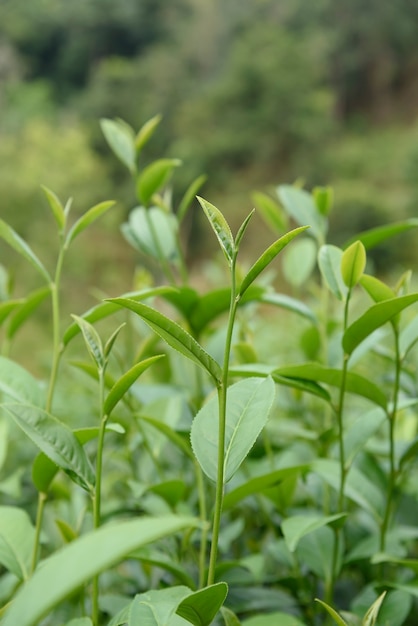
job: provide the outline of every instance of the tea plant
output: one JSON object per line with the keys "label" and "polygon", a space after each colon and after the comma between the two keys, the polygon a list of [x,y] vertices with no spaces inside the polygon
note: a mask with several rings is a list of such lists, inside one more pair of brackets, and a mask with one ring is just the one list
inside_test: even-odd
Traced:
{"label": "tea plant", "polygon": [[[137,133],[122,121],[102,120],[102,129],[111,148],[132,174],[138,203],[122,226],[122,234],[156,273],[141,289],[103,300],[84,313],[74,312],[72,321],[61,319],[61,287],[67,250],[87,227],[112,207],[112,202],[99,203],[70,225],[70,201],[64,206],[51,190],[44,190],[58,233],[59,247],[55,269],[51,272],[10,225],[0,221],[0,236],[35,269],[46,285],[21,298],[13,298],[6,270],[2,273],[0,318],[3,328],[3,355],[0,359],[2,504],[0,508],[1,624],[82,626],[193,625],[298,626],[323,624],[397,626],[413,623],[412,608],[417,598],[416,455],[418,444],[415,409],[417,402],[416,359],[418,294],[411,290],[411,272],[402,274],[393,288],[371,273],[370,249],[418,224],[409,220],[367,231],[341,248],[327,242],[328,217],[333,207],[332,190],[318,187],[310,193],[296,186],[280,185],[276,198],[261,192],[254,193],[255,204],[277,238],[248,269],[241,258],[242,241],[251,231],[254,210],[247,215],[235,236],[221,210],[199,196],[198,201],[221,248],[224,283],[202,293],[190,285],[181,226],[205,177],[194,180],[176,208],[168,185],[180,161],[162,158],[142,167],[142,152],[161,120],[156,116]],[[50,381],[39,381],[10,356],[18,330],[49,296],[52,307]],[[293,296],[277,292],[266,270],[277,267],[278,256]],[[69,383],[62,358],[77,346],[78,355],[87,352],[90,360],[71,360],[74,374]],[[80,428],[78,417],[88,396],[90,421]],[[21,430],[36,447],[36,455],[18,435]]]}

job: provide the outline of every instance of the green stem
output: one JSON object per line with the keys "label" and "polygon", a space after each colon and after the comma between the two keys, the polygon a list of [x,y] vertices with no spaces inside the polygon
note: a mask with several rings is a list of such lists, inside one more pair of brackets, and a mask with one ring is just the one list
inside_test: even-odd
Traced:
{"label": "green stem", "polygon": [[225,449],[226,411],[227,395],[229,364],[231,349],[233,328],[239,299],[236,295],[235,264],[235,258],[231,267],[231,297],[223,364],[222,380],[217,390],[218,394],[219,419],[218,442],[217,479],[216,485],[215,504],[212,533],[211,547],[207,585],[214,584],[217,558],[218,545],[224,493],[224,471]]}
{"label": "green stem", "polygon": [[203,588],[205,583],[206,552],[208,535],[207,512],[205,490],[204,486],[203,473],[199,464],[196,460],[195,463],[195,468],[196,472],[198,493],[200,518],[202,523],[201,537],[199,555],[199,588]]}
{"label": "green stem", "polygon": [[397,328],[394,328],[395,340],[395,377],[393,395],[392,410],[388,413],[389,427],[389,472],[386,503],[380,534],[380,550],[384,553],[386,545],[386,537],[392,512],[393,504],[393,499],[396,481],[395,444],[394,432],[398,403],[398,399],[400,384],[400,378],[402,363],[400,355],[399,342],[399,334]]}
{"label": "green stem", "polygon": [[[61,354],[62,352],[60,342],[60,314],[59,291],[61,274],[65,252],[65,247],[61,245],[57,261],[54,282],[50,285],[51,293],[52,316],[53,328],[53,352],[51,370],[45,408],[47,412],[51,411],[58,371]],[[47,494],[43,493],[39,493],[38,498],[38,506],[36,520],[35,540],[33,549],[32,572],[36,569],[39,551],[40,537],[43,520],[43,515]]]}
{"label": "green stem", "polygon": [[[105,392],[105,374],[104,369],[99,369],[99,394],[101,415],[101,419],[99,431],[96,464],[96,479],[95,494],[93,498],[93,521],[94,529],[100,528],[101,523],[101,502],[102,480],[102,473],[103,455],[105,431],[108,418],[103,412]],[[99,577],[98,575],[93,578],[92,605],[92,621],[94,626],[98,626],[99,620]]]}
{"label": "green stem", "polygon": [[43,513],[47,496],[48,495],[40,491],[38,494],[38,499],[37,514],[35,532],[35,539],[33,549],[31,567],[31,574],[35,571],[37,565],[40,542],[40,537],[42,525]]}

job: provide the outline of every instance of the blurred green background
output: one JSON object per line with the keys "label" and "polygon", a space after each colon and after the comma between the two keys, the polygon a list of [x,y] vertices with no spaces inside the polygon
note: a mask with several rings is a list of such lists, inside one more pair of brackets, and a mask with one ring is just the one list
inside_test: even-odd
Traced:
{"label": "blurred green background", "polygon": [[[70,195],[74,198],[74,214],[80,214],[99,201],[114,198],[119,206],[76,245],[66,269],[73,311],[80,311],[87,287],[94,284],[115,295],[130,288],[136,257],[119,233],[119,226],[135,203],[132,183],[122,165],[113,157],[100,132],[99,118],[120,117],[137,129],[154,114],[163,114],[163,121],[145,152],[145,162],[162,156],[179,157],[183,162],[174,179],[174,195],[179,197],[194,177],[205,172],[209,178],[201,194],[221,208],[235,226],[252,207],[251,192],[302,178],[308,188],[323,184],[334,186],[336,207],[332,215],[330,240],[338,244],[360,229],[417,214],[418,188],[418,3],[411,0],[314,0],[244,0],[29,0],[0,0],[0,182],[1,216],[26,238],[43,259],[54,261],[56,246],[53,222],[39,187],[43,183],[56,192],[64,203]],[[418,255],[412,238],[396,241],[381,254],[381,271],[394,264],[409,265]],[[209,231],[201,224],[196,205],[192,222],[191,256],[195,259]],[[18,271],[21,262],[2,245],[0,262]],[[254,240],[270,238],[260,219],[252,229]]]}

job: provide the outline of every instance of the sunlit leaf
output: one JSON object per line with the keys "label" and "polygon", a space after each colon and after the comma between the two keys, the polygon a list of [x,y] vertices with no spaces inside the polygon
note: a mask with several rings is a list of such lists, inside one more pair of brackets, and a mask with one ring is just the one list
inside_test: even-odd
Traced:
{"label": "sunlit leaf", "polygon": [[154,116],[142,125],[135,138],[135,146],[137,154],[141,151],[144,146],[149,140],[154,133],[162,118],[163,117],[159,114]]}
{"label": "sunlit leaf", "polygon": [[133,173],[135,169],[136,150],[135,145],[135,138],[133,129],[127,124],[121,120],[101,119],[100,124],[103,133],[110,147],[123,164]]}
{"label": "sunlit leaf", "polygon": [[66,216],[62,205],[57,195],[52,191],[45,186],[41,185],[53,214],[56,222],[60,231],[64,229],[66,221]]}
{"label": "sunlit leaf", "polygon": [[29,246],[14,229],[1,219],[0,220],[0,237],[10,245],[14,250],[28,261],[34,269],[36,269],[47,282],[47,283],[51,283],[51,278],[47,270]]}
{"label": "sunlit leaf", "polygon": [[115,205],[115,201],[105,201],[96,205],[91,208],[83,215],[76,221],[69,231],[67,235],[65,245],[69,246],[73,240],[91,224],[95,221]]}
{"label": "sunlit leaf", "polygon": [[356,241],[343,252],[341,260],[341,275],[346,286],[351,289],[353,287],[358,283],[364,272],[366,264],[366,254],[364,246],[360,241]]}
{"label": "sunlit leaf", "polygon": [[174,169],[182,164],[179,159],[160,159],[153,162],[149,165],[138,175],[136,187],[137,195],[139,201],[146,206],[148,205],[151,200],[153,195],[159,191],[168,181],[171,176]]}
{"label": "sunlit leaf", "polygon": [[343,252],[341,249],[333,245],[322,245],[318,253],[318,264],[323,278],[330,291],[340,300],[345,299],[348,290],[343,280],[341,273],[341,264]]}
{"label": "sunlit leaf", "polygon": [[199,196],[196,196],[217,238],[227,260],[231,264],[235,254],[235,243],[229,226],[225,218],[219,209],[218,209],[213,205]]}

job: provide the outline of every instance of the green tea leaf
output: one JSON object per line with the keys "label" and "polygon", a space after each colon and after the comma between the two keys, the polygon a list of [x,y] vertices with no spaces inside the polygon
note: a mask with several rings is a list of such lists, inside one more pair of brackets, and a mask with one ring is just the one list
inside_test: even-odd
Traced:
{"label": "green tea leaf", "polygon": [[358,452],[363,449],[366,443],[380,428],[387,419],[386,413],[379,407],[361,415],[346,432],[344,436],[344,443],[346,463],[346,467],[349,467]]}
{"label": "green tea leaf", "polygon": [[302,226],[310,225],[312,233],[320,245],[322,245],[326,232],[326,221],[324,217],[318,210],[311,195],[306,191],[290,185],[280,185],[277,190],[279,198],[285,210],[296,222]]}
{"label": "green tea leaf", "polygon": [[60,232],[62,232],[65,226],[66,220],[65,210],[56,194],[45,186],[41,185],[53,214],[56,222],[58,226]]}
{"label": "green tea leaf", "polygon": [[[231,385],[227,392],[226,431],[224,465],[224,480],[228,483],[248,454],[266,423],[273,404],[275,393],[275,385],[269,376],[267,379],[250,378]],[[194,453],[206,475],[215,482],[217,478],[218,432],[219,424],[218,397],[212,396],[210,400],[203,406],[194,419],[191,430],[191,442]]]}
{"label": "green tea leaf", "polygon": [[75,315],[71,315],[80,328],[87,347],[88,351],[99,370],[103,370],[105,366],[105,360],[102,342],[97,332],[93,326],[83,318]]}
{"label": "green tea leaf", "polygon": [[194,460],[194,456],[188,440],[183,437],[164,422],[160,421],[148,416],[144,415],[140,415],[138,419],[144,420],[148,424],[149,424],[164,435],[185,454],[191,459]]}
{"label": "green tea leaf", "polygon": [[315,314],[310,307],[303,302],[297,299],[284,294],[265,292],[260,298],[260,302],[280,307],[295,313],[309,320],[314,323],[318,321]]}
{"label": "green tea leaf", "polygon": [[[85,312],[81,317],[89,323],[93,323],[105,318],[120,310],[120,306],[109,301],[104,301]],[[151,298],[171,292],[175,292],[176,288],[165,286],[161,286],[127,293],[122,295],[121,298],[128,298],[134,300],[143,300]],[[80,326],[74,322],[66,330],[63,337],[63,345],[66,346],[81,330]]]}
{"label": "green tea leaf", "polygon": [[238,502],[254,494],[260,494],[265,489],[275,486],[287,478],[298,475],[306,471],[309,467],[309,465],[300,465],[296,466],[282,468],[250,479],[243,484],[226,493],[224,497],[223,506],[223,510],[226,510],[234,508]]}
{"label": "green tea leaf", "polygon": [[130,554],[130,558],[139,560],[141,563],[153,565],[170,573],[182,584],[190,588],[194,588],[195,584],[194,580],[187,571],[187,569],[164,552],[155,548],[145,547],[147,548],[142,548]]}
{"label": "green tea leaf", "polygon": [[251,284],[279,253],[284,248],[299,234],[307,229],[310,226],[302,226],[291,231],[283,236],[271,245],[259,258],[250,269],[242,281],[239,291],[239,295],[242,296]]}
{"label": "green tea leaf", "polygon": [[347,294],[348,289],[343,280],[341,273],[341,264],[343,253],[341,249],[335,246],[326,244],[319,249],[318,258],[318,263],[321,274],[326,284],[332,293],[340,300],[344,300]]}
{"label": "green tea leaf", "polygon": [[0,356],[0,391],[7,399],[11,399],[17,402],[28,403],[41,407],[44,403],[44,395],[41,390],[40,386],[34,377],[24,368],[8,358]]}
{"label": "green tea leaf", "polygon": [[143,207],[137,207],[130,213],[128,223],[122,224],[122,232],[129,243],[134,247],[144,254],[149,255],[158,260],[165,259],[171,262],[177,261],[179,254],[177,239],[178,224],[174,215],[166,212],[158,207],[153,207],[146,209]]}
{"label": "green tea leaf", "polygon": [[364,273],[359,282],[364,289],[375,302],[379,302],[396,297],[395,292],[391,288],[381,281],[375,277]]}
{"label": "green tea leaf", "polygon": [[[275,373],[285,377],[296,378],[321,382],[335,387],[340,388],[342,380],[342,370],[325,367],[317,363],[308,363],[300,365],[280,367],[276,369]],[[370,400],[385,409],[387,405],[387,398],[383,391],[371,381],[360,375],[351,372],[347,372],[346,377],[346,389],[347,391],[361,396]]]}
{"label": "green tea leaf", "polygon": [[18,299],[14,299],[8,300],[4,302],[0,302],[0,325],[4,324],[3,323],[11,313],[20,307],[26,301],[23,297]]}
{"label": "green tea leaf", "polygon": [[354,238],[345,243],[344,247],[346,248],[352,244],[356,240],[361,241],[366,249],[370,249],[380,244],[390,238],[398,234],[417,227],[418,225],[418,218],[411,218],[403,221],[377,227],[358,233]]}
{"label": "green tea leaf", "polygon": [[225,625],[226,626],[241,626],[241,622],[240,621],[233,611],[224,606],[221,607],[221,612]]}
{"label": "green tea leaf", "polygon": [[95,483],[95,474],[81,445],[71,430],[64,424],[42,409],[31,405],[17,404],[3,404],[2,408],[10,414],[18,425],[41,451],[66,472],[74,481],[85,489],[91,491]]}
{"label": "green tea leaf", "polygon": [[286,544],[290,552],[294,552],[301,538],[323,526],[329,525],[336,521],[341,519],[347,516],[346,512],[328,516],[310,515],[296,515],[286,518],[282,523],[282,530]]}
{"label": "green tea leaf", "polygon": [[93,624],[90,618],[86,617],[81,617],[83,618],[77,618],[73,619],[64,626],[93,626]]}
{"label": "green tea leaf", "polygon": [[313,197],[317,208],[320,214],[327,216],[331,213],[334,200],[334,193],[332,187],[315,187],[312,192]]}
{"label": "green tea leaf", "polygon": [[245,219],[243,223],[241,225],[237,233],[235,240],[235,249],[238,251],[241,241],[254,214],[255,210],[254,208]]}
{"label": "green tea leaf", "polygon": [[151,200],[153,195],[161,189],[168,181],[171,176],[174,169],[183,163],[178,159],[170,159],[166,158],[154,161],[143,170],[139,175],[137,179],[136,190],[138,199],[143,205],[147,206]]}
{"label": "green tea leaf", "polygon": [[316,264],[317,252],[317,243],[311,238],[305,237],[296,241],[293,245],[286,249],[283,255],[283,260],[282,267],[284,276],[288,283],[296,287],[303,285],[307,280],[313,271]]}
{"label": "green tea leaf", "polygon": [[360,241],[356,241],[343,252],[341,263],[341,275],[346,286],[350,289],[356,285],[357,285],[364,272],[366,264],[366,252],[364,246]]}
{"label": "green tea leaf", "polygon": [[15,575],[21,581],[26,580],[29,576],[31,568],[31,563],[33,547],[35,539],[35,529],[27,512],[19,508],[8,506],[0,506],[0,562],[4,567]]}
{"label": "green tea leaf", "polygon": [[195,626],[209,626],[213,621],[217,613],[225,601],[228,591],[228,585],[224,582],[219,582],[194,592],[190,594],[180,602],[177,608],[176,613]]}
{"label": "green tea leaf", "polygon": [[[385,597],[387,592],[383,592],[371,606],[366,613],[363,620],[362,626],[375,626],[381,606]],[[394,622],[389,622],[392,624]]]}
{"label": "green tea leaf", "polygon": [[75,222],[69,231],[66,238],[65,245],[67,247],[71,244],[73,240],[91,224],[95,221],[115,205],[115,201],[105,201],[96,205],[91,208]]}
{"label": "green tea leaf", "polygon": [[11,339],[36,308],[40,305],[51,292],[50,286],[47,286],[34,291],[31,293],[23,300],[21,305],[14,310],[9,320],[6,333],[8,338]]}
{"label": "green tea leaf", "polygon": [[200,345],[189,333],[176,323],[154,309],[148,306],[130,299],[122,298],[116,298],[108,301],[126,308],[136,313],[170,346],[182,354],[207,371],[213,378],[217,385],[221,378],[221,369],[219,365]]}
{"label": "green tea leaf", "polygon": [[200,175],[190,184],[183,196],[181,200],[178,208],[177,215],[178,223],[180,224],[184,218],[192,202],[194,201],[199,190],[207,180],[207,175]]}
{"label": "green tea leaf", "polygon": [[133,129],[127,124],[121,120],[101,119],[100,124],[103,133],[107,142],[112,150],[122,163],[134,174],[136,167],[136,156],[135,137]]}
{"label": "green tea leaf", "polygon": [[157,518],[143,517],[139,519],[124,521],[105,526],[84,535],[67,545],[44,561],[42,565],[18,592],[3,619],[2,626],[34,626],[67,596],[98,574],[125,558],[131,552],[157,540],[189,528],[196,528],[200,522],[193,518],[170,515]]}
{"label": "green tea leaf", "polygon": [[334,620],[337,625],[338,626],[348,626],[348,625],[335,610],[323,601],[315,597],[315,601],[319,603],[328,613]]}
{"label": "green tea leaf", "polygon": [[305,626],[305,624],[293,615],[287,614],[283,612],[275,612],[266,614],[256,615],[246,619],[242,622],[242,626]]}
{"label": "green tea leaf", "polygon": [[111,389],[106,398],[104,404],[104,414],[108,416],[110,415],[116,405],[128,390],[136,381],[142,373],[146,371],[151,365],[165,356],[166,355],[156,355],[136,364],[119,379]]}
{"label": "green tea leaf", "polygon": [[390,299],[373,305],[361,316],[346,329],[343,338],[343,348],[346,354],[350,355],[359,344],[374,331],[390,320],[403,310],[418,301],[418,294],[412,294]]}
{"label": "green tea leaf", "polygon": [[401,330],[399,337],[399,346],[401,358],[405,358],[408,353],[417,342],[418,340],[418,316],[415,316],[409,323],[406,327]]}
{"label": "green tea leaf", "polygon": [[281,234],[287,228],[287,220],[279,203],[278,203],[268,195],[262,192],[256,191],[251,194],[252,201],[260,212],[267,225],[271,230]]}
{"label": "green tea leaf", "polygon": [[40,273],[47,283],[51,283],[51,278],[48,272],[44,266],[26,242],[8,224],[1,219],[0,220],[0,237],[10,245],[14,250],[28,261],[32,266],[35,269]]}
{"label": "green tea leaf", "polygon": [[135,145],[137,156],[144,146],[149,140],[155,131],[157,127],[162,119],[162,116],[159,114],[154,116],[146,122],[143,125],[137,134],[135,140]]}
{"label": "green tea leaf", "polygon": [[148,626],[168,626],[166,625],[179,626],[177,620],[173,620],[175,613],[177,607],[183,598],[190,594],[190,589],[183,586],[177,586],[165,589],[153,590],[137,595],[132,603],[129,613],[128,626],[136,626],[140,624],[145,624]]}
{"label": "green tea leaf", "polygon": [[229,264],[231,265],[235,254],[235,243],[229,226],[221,211],[213,205],[199,196],[196,196],[218,240],[222,250]]}

